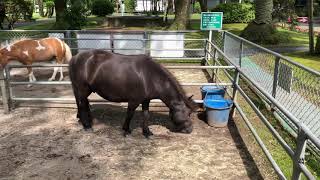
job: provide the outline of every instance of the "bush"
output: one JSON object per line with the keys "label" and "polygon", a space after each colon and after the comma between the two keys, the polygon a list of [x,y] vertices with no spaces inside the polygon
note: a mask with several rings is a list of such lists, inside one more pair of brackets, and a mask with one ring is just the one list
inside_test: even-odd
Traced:
{"label": "bush", "polygon": [[195,2],[194,8],[193,12],[194,10],[194,13],[201,13],[201,7],[199,2]]}
{"label": "bush", "polygon": [[211,11],[218,12],[223,12],[223,17],[224,15],[223,22],[226,23],[246,23],[250,22],[255,18],[255,14],[254,9],[252,4],[248,3],[228,3],[224,4],[220,4]]}
{"label": "bush", "polygon": [[126,0],[124,1],[125,7],[125,11],[131,13],[135,11],[136,4],[136,0]]}
{"label": "bush", "polygon": [[105,16],[113,13],[114,11],[114,5],[111,1],[107,0],[94,0],[92,3],[92,11],[91,11],[93,15],[101,16]]}

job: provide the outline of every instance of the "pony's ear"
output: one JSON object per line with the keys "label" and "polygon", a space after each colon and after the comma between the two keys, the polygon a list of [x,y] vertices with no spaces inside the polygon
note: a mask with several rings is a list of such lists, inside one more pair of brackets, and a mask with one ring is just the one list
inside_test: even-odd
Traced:
{"label": "pony's ear", "polygon": [[198,104],[192,99],[194,95],[192,93],[192,95],[188,97],[188,99],[189,103],[188,103],[190,108],[191,108],[192,111],[195,111],[199,109],[200,108]]}

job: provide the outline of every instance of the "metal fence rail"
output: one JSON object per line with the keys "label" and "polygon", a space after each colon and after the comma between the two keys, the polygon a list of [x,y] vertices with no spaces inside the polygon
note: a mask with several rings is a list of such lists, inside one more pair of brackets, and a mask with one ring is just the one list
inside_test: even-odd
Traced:
{"label": "metal fence rail", "polygon": [[[207,63],[214,64],[220,64],[220,60],[236,67],[236,71],[234,78],[240,77],[246,80],[264,96],[270,104],[289,120],[295,127],[298,131],[296,139],[297,143],[296,149],[292,149],[285,141],[273,126],[269,123],[267,119],[256,106],[238,83],[234,81],[233,99],[235,104],[235,107],[245,122],[255,138],[278,175],[280,179],[286,179],[282,171],[271,155],[244,112],[237,101],[236,95],[238,91],[242,97],[246,100],[261,120],[284,149],[291,158],[293,162],[293,170],[292,179],[300,179],[301,173],[302,173],[309,179],[316,179],[304,164],[306,146],[308,140],[312,143],[316,149],[320,150],[320,139],[312,132],[308,126],[307,126],[291,112],[274,96],[274,92],[267,89],[261,83],[265,82],[260,80],[251,75],[253,73],[248,73],[248,69],[243,67],[243,59],[241,51],[233,54],[233,58],[229,58],[228,54],[219,49],[218,46],[208,40],[206,50],[208,50],[206,58]],[[224,71],[228,78],[232,78],[232,75],[227,72],[229,71]],[[219,76],[218,72],[214,72],[213,76]],[[260,69],[260,75],[269,69],[264,71]],[[243,44],[238,49],[243,49]],[[226,52],[234,52],[229,50]],[[271,83],[272,88],[273,83]]]}
{"label": "metal fence rail", "polygon": [[[188,37],[188,33],[193,33],[194,31],[179,32],[147,31],[122,32],[120,31],[0,31],[1,42],[5,45],[15,39],[23,37],[30,38],[39,38],[52,36],[64,39],[73,50],[74,54],[86,48],[91,49],[101,48],[120,53],[129,54],[145,54],[150,55],[156,59],[174,59],[182,61],[188,59],[199,60],[206,65],[202,66],[165,66],[169,69],[205,69],[210,75],[212,82],[196,83],[185,82],[181,85],[190,86],[213,85],[230,86],[227,92],[233,100],[235,105],[232,114],[236,109],[247,125],[265,154],[277,173],[280,179],[287,179],[250,122],[237,101],[237,96],[242,96],[251,107],[292,159],[294,165],[292,179],[299,179],[302,172],[309,179],[315,179],[305,165],[304,160],[305,151],[308,140],[318,149],[320,149],[320,139],[316,136],[317,131],[313,131],[304,120],[310,117],[320,118],[320,114],[316,113],[317,117],[303,108],[297,108],[303,115],[299,116],[292,109],[296,103],[304,104],[305,109],[319,108],[319,72],[314,71],[300,65],[289,60],[285,57],[240,38],[230,33],[222,31],[213,32],[215,38],[211,41],[200,39],[193,39]],[[277,131],[268,121],[266,117],[262,114],[239,84],[239,78],[244,79],[260,92],[267,102],[295,128],[297,133],[297,145],[294,149],[288,145]],[[0,71],[0,81],[4,111],[9,112],[12,101],[59,101],[63,102],[72,101],[74,102],[74,98],[22,97],[15,97],[11,90],[12,86],[29,84],[40,85],[69,85],[70,81],[53,82],[43,81],[31,82],[13,81],[10,77],[10,71],[14,68],[24,68],[29,66],[21,65],[10,65]],[[42,64],[40,65],[32,65],[32,67],[43,68],[54,67],[58,66],[65,67],[68,65]],[[92,99],[93,102],[101,102],[101,99]],[[224,72],[224,77],[219,76],[219,72]],[[172,35],[167,39],[162,37],[166,35]],[[197,100],[198,103],[202,103],[202,100]],[[152,102],[160,102],[158,99]],[[169,43],[173,43],[171,48]],[[169,38],[176,37],[173,40]],[[304,77],[308,77],[307,81]],[[317,125],[313,124],[315,128],[319,123]]]}
{"label": "metal fence rail", "polygon": [[123,54],[147,54],[155,58],[162,59],[200,60],[203,58],[206,39],[197,38],[195,39],[192,34],[199,31],[124,31],[86,30],[43,30],[36,31],[32,30],[15,30],[13,31],[0,31],[0,42],[2,46],[6,46],[8,44],[20,39],[36,39],[50,37],[57,37],[66,42],[70,47],[74,55],[75,54],[86,49],[101,49]]}

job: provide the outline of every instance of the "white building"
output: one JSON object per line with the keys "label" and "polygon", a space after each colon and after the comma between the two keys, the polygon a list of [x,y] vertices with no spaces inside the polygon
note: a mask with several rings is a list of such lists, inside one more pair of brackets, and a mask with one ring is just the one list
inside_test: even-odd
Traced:
{"label": "white building", "polygon": [[[150,11],[152,11],[151,2],[151,0],[137,0],[136,9],[137,12]],[[157,10],[159,11],[163,11],[164,7],[163,9],[163,0],[161,0],[157,2]]]}

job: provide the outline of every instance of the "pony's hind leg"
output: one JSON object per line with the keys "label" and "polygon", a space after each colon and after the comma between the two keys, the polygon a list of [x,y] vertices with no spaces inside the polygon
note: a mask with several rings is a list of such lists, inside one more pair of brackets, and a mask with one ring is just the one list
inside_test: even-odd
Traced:
{"label": "pony's hind leg", "polygon": [[48,81],[50,81],[54,80],[59,69],[59,67],[54,67],[54,71],[51,77],[51,78],[48,79]]}
{"label": "pony's hind leg", "polygon": [[149,105],[150,101],[148,100],[147,100],[142,103],[142,107],[144,118],[143,120],[142,127],[143,134],[146,138],[150,138],[148,137],[153,135],[153,134],[150,130],[148,126],[148,122],[150,117],[149,112]]}
{"label": "pony's hind leg", "polygon": [[122,129],[124,130],[124,136],[128,136],[126,135],[131,134],[130,123],[131,120],[137,107],[139,106],[139,103],[137,103],[129,102],[128,105],[127,111],[127,115]]}
{"label": "pony's hind leg", "polygon": [[63,74],[63,67],[59,67],[60,73],[60,77],[59,81],[62,81],[64,77]]}
{"label": "pony's hind leg", "polygon": [[80,121],[82,124],[85,130],[89,130],[92,129],[92,119],[90,113],[89,102],[87,97],[83,98],[85,97],[79,99],[79,111]]}

